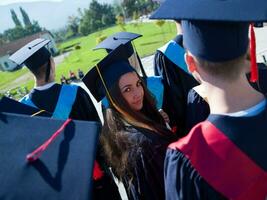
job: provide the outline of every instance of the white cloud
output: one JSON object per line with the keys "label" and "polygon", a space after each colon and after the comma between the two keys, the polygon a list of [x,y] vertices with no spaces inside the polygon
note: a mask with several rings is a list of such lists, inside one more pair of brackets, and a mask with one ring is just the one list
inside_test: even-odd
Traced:
{"label": "white cloud", "polygon": [[32,2],[49,1],[59,2],[63,0],[0,0],[0,6],[11,4],[16,3]]}

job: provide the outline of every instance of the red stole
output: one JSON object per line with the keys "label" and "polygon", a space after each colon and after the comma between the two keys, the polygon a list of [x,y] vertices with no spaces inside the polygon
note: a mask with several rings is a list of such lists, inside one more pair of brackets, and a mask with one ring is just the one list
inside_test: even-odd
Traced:
{"label": "red stole", "polygon": [[267,195],[267,173],[262,169],[243,152],[228,138],[217,128],[209,121],[205,121],[194,127],[188,135],[180,140],[170,145],[169,148],[174,149],[179,149],[191,162],[193,166],[209,185],[229,199],[242,200],[264,200]]}

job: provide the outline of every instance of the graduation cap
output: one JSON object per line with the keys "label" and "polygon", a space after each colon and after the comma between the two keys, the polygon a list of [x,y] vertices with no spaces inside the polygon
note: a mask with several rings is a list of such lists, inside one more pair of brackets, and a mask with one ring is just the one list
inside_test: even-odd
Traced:
{"label": "graduation cap", "polygon": [[48,63],[46,70],[46,74],[45,78],[46,82],[48,81],[50,74],[50,62],[49,62],[51,55],[50,53],[45,46],[46,45],[51,41],[47,39],[38,38],[30,42],[21,48],[9,57],[9,59],[18,65],[21,66],[24,64],[32,71],[37,69],[47,63]]}
{"label": "graduation cap", "polygon": [[1,199],[37,199],[44,200],[75,199],[86,200],[90,199],[92,187],[92,174],[100,125],[96,122],[76,121],[68,119],[67,121],[59,120],[43,117],[31,117],[24,115],[20,115],[0,112],[0,160],[1,164],[0,177],[1,182],[0,193]]}
{"label": "graduation cap", "polygon": [[9,57],[9,59],[16,63],[18,65],[20,65],[25,64],[29,69],[33,69],[38,68],[44,64],[48,62],[51,56],[50,52],[45,48],[45,44],[46,46],[50,41],[50,40],[38,38],[30,42],[21,48]]}
{"label": "graduation cap", "polygon": [[[198,0],[167,0],[152,14],[151,19],[169,19],[182,20],[182,25],[185,47],[194,55],[209,61],[216,62],[224,62],[238,57],[246,53],[249,41],[248,36],[249,24],[253,22],[262,22],[267,20],[267,0],[257,0],[253,1],[249,0]],[[255,50],[255,34],[252,27],[250,32],[251,38],[251,81],[257,81],[257,68]]]}
{"label": "graduation cap", "polygon": [[121,45],[125,45],[128,55],[128,57],[132,55],[134,52],[131,42],[132,41],[142,36],[142,35],[134,33],[128,32],[119,32],[110,36],[97,45],[93,50],[102,49],[107,49],[105,50],[109,53],[116,48]]}
{"label": "graduation cap", "polygon": [[[97,45],[94,49],[94,50],[101,49],[107,49],[105,50],[109,53],[114,50],[121,45],[124,45],[125,48],[123,53],[126,55],[126,61],[129,62],[131,61],[129,60],[128,60],[134,53],[135,52],[133,46],[131,42],[132,41],[142,36],[142,35],[136,33],[126,32],[119,32],[110,36]],[[147,76],[144,69],[140,58],[138,54],[136,54],[136,56],[137,58],[133,58],[132,63],[133,67],[139,72],[141,72],[141,76],[145,77]],[[139,60],[138,61],[139,66],[136,66],[136,64],[135,59]]]}
{"label": "graduation cap", "polygon": [[88,72],[87,73],[82,80],[86,86],[98,102],[102,100],[106,95],[109,95],[109,90],[119,79],[122,75],[127,73],[135,71],[135,70],[129,63],[125,61],[125,56],[127,57],[128,56],[122,53],[125,52],[126,47],[123,45],[119,45],[116,49],[112,51],[98,63]]}
{"label": "graduation cap", "polygon": [[43,110],[40,110],[36,108],[26,105],[17,101],[6,97],[2,97],[2,98],[0,101],[0,112],[4,112],[22,114],[35,116],[39,116],[50,117],[52,116],[52,114],[47,112]]}

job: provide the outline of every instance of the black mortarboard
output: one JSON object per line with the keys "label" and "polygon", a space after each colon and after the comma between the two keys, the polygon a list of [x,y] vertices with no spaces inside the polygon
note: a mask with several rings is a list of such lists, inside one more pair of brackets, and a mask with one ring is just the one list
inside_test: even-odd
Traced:
{"label": "black mortarboard", "polygon": [[0,101],[0,112],[15,113],[19,114],[32,115],[43,116],[47,117],[51,117],[52,114],[45,111],[42,111],[38,109],[24,104],[12,99],[6,97],[2,97],[2,98]]}
{"label": "black mortarboard", "polygon": [[[114,50],[121,45],[124,45],[124,52],[121,52],[126,55],[125,60],[131,64],[131,62],[133,66],[139,74],[141,72],[140,76],[146,77],[146,73],[144,69],[140,58],[138,54],[136,52],[136,57],[132,62],[129,60],[128,59],[133,55],[135,51],[131,42],[132,41],[142,36],[142,35],[134,33],[128,32],[119,32],[110,36],[104,40],[94,48],[94,50],[99,49],[107,49],[105,50],[109,53]],[[137,63],[135,59],[137,59],[139,65],[136,65]]]}
{"label": "black mortarboard", "polygon": [[[56,200],[75,199],[86,200],[90,199],[92,184],[92,174],[95,157],[97,143],[99,130],[100,125],[96,122],[75,121],[69,120],[65,121],[42,117],[30,117],[25,115],[21,115],[6,113],[0,113],[0,160],[1,164],[0,169],[0,178],[1,182],[0,193],[0,199],[25,199]],[[37,160],[30,162],[25,158],[40,146],[45,149]],[[55,136],[55,131],[57,135],[49,145],[49,143],[52,135]],[[58,131],[62,127],[62,132]]]}
{"label": "black mortarboard", "polygon": [[50,41],[50,40],[38,38],[30,42],[21,48],[9,57],[9,59],[16,63],[17,65],[21,65],[24,64],[30,69],[34,69],[38,68],[44,64],[48,62],[51,56],[50,52],[45,48],[45,44],[46,46]]}
{"label": "black mortarboard", "polygon": [[93,95],[97,101],[99,101],[103,99],[106,95],[109,88],[112,87],[115,82],[118,81],[121,76],[126,73],[135,71],[135,70],[129,63],[125,61],[125,55],[121,52],[125,52],[125,48],[124,45],[121,45],[111,52],[105,57],[94,67],[88,72],[82,80]]}
{"label": "black mortarboard", "polygon": [[159,8],[151,15],[150,19],[164,19],[187,20],[215,21],[243,22],[261,22],[266,21],[267,17],[267,0],[257,0],[253,1],[249,0],[190,0],[165,0]]}
{"label": "black mortarboard", "polygon": [[110,36],[97,45],[94,49],[94,50],[101,49],[107,49],[105,50],[109,53],[113,50],[115,49],[122,44],[123,45],[125,45],[128,56],[129,58],[134,52],[134,50],[132,46],[131,41],[132,41],[142,36],[142,35],[134,33],[128,32],[119,32]]}
{"label": "black mortarboard", "polygon": [[[247,51],[248,43],[248,31],[249,23],[254,22],[261,22],[267,20],[267,0],[257,0],[253,1],[249,0],[200,0],[165,0],[157,11],[152,14],[151,19],[169,19],[182,20],[182,26],[184,38],[184,46],[196,56],[212,62],[220,62],[227,61],[242,55]],[[256,68],[256,63],[254,59],[255,55],[252,55],[252,66]],[[254,37],[252,39],[252,44],[256,41]],[[254,49],[254,45],[252,45],[251,49]],[[251,72],[255,73],[255,69]]]}

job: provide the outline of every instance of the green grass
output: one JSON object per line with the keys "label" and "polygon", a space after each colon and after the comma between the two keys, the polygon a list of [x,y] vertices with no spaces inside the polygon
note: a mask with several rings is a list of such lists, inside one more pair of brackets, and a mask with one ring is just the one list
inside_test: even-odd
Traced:
{"label": "green grass", "polygon": [[[69,56],[67,56],[61,64],[57,65],[56,70],[56,79],[58,82],[62,74],[68,77],[69,73],[69,69],[77,73],[78,68],[79,68],[86,72],[91,68],[105,56],[106,52],[103,50],[91,51],[96,45],[96,38],[101,35],[109,36],[110,35],[122,31],[119,26],[114,26],[98,32],[89,35],[85,37],[76,38],[57,45],[60,50],[67,46],[69,46],[76,43],[80,43],[80,49],[75,50],[71,51]],[[165,23],[161,28],[156,26],[153,22],[151,23],[143,23],[136,27],[131,24],[125,26],[127,32],[133,32],[142,34],[144,36],[133,42],[140,56],[142,57],[154,54],[157,48],[161,46],[175,36],[176,32],[174,23],[170,22]],[[8,90],[16,88],[20,86],[27,86],[28,90],[32,88],[34,83],[32,77],[28,77],[27,79],[19,81],[18,78],[23,75],[29,73],[27,69],[23,68],[24,69],[14,72],[0,72],[0,92],[4,92]]]}

